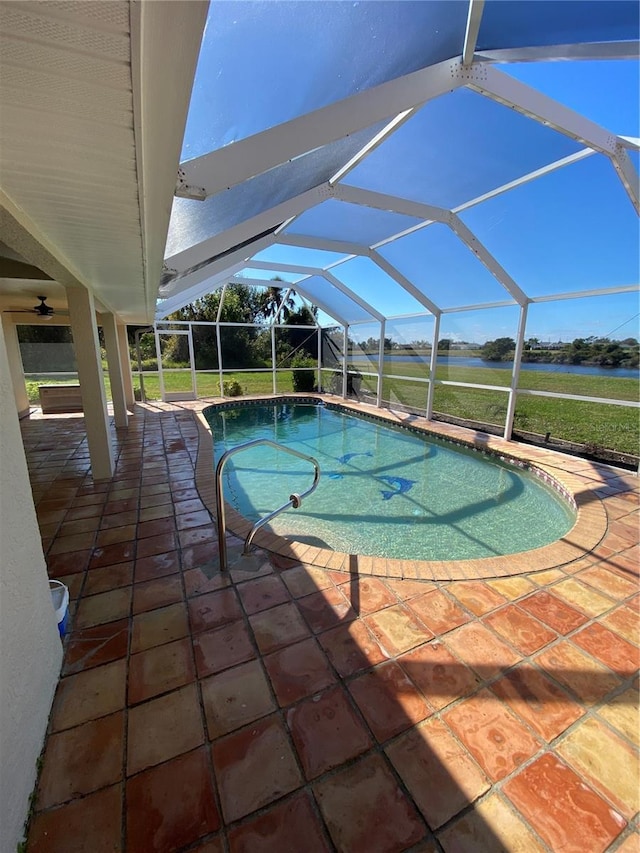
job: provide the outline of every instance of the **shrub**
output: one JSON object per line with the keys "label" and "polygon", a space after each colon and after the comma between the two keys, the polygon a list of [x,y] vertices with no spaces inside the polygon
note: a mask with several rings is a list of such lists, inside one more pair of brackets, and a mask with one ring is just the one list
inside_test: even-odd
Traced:
{"label": "shrub", "polygon": [[243,392],[242,386],[240,384],[237,380],[228,380],[223,382],[223,393],[225,397],[235,397],[242,396]]}
{"label": "shrub", "polygon": [[[296,369],[292,370],[292,383],[294,391],[304,393],[316,390],[315,377],[315,366],[316,362],[311,358],[301,355],[296,355],[291,361],[291,367]],[[307,369],[299,369],[301,368],[309,368]]]}

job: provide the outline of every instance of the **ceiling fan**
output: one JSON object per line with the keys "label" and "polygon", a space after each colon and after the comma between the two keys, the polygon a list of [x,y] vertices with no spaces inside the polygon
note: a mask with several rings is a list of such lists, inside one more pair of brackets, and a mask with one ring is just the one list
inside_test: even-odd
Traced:
{"label": "ceiling fan", "polygon": [[41,303],[33,307],[34,313],[41,317],[49,317],[54,313],[54,309],[50,306],[46,304],[46,296],[37,296]]}
{"label": "ceiling fan", "polygon": [[66,314],[69,312],[61,312],[57,311],[51,306],[45,303],[48,296],[40,295],[36,297],[40,301],[39,304],[30,309],[25,308],[15,309],[5,309],[5,313],[18,313],[35,314],[37,318],[46,319],[50,319],[55,313]]}

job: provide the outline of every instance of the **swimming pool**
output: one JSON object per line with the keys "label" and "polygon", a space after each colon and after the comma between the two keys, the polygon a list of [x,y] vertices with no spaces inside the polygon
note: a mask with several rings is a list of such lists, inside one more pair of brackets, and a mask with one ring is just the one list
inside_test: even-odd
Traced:
{"label": "swimming pool", "polygon": [[[530,551],[558,540],[574,525],[576,515],[568,500],[523,466],[431,437],[418,430],[395,427],[375,417],[362,417],[316,400],[293,401],[227,404],[211,407],[203,411],[213,435],[215,463],[225,450],[256,438],[267,438],[317,458],[322,472],[317,490],[296,510],[289,510],[270,522],[271,529],[280,536],[340,552],[410,560],[468,560]],[[313,469],[305,462],[268,447],[252,448],[230,459],[224,473],[224,499],[244,517],[254,521],[287,501],[292,492],[303,492],[312,482]]]}

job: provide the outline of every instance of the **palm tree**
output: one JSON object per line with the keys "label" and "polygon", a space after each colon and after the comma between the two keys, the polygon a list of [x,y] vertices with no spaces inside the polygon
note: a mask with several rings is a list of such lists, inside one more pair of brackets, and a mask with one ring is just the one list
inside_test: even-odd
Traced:
{"label": "palm tree", "polygon": [[[284,288],[274,285],[266,288],[261,300],[261,311],[266,319],[275,319],[279,312],[282,319],[286,322],[295,307],[295,292],[291,289],[284,299],[283,293]],[[282,281],[282,279],[276,277],[271,281]]]}

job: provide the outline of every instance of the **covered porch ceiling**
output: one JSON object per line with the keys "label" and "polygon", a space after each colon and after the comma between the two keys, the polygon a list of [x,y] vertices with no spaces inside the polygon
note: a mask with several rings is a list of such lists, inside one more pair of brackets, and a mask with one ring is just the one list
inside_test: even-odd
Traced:
{"label": "covered porch ceiling", "polygon": [[55,310],[65,310],[67,287],[86,287],[92,291],[99,311],[113,312],[122,323],[146,323],[153,320],[175,180],[193,75],[207,9],[206,2],[130,2],[126,0],[76,0],[72,3],[49,0],[42,2],[1,2],[0,12],[0,310],[30,311],[41,294]]}

